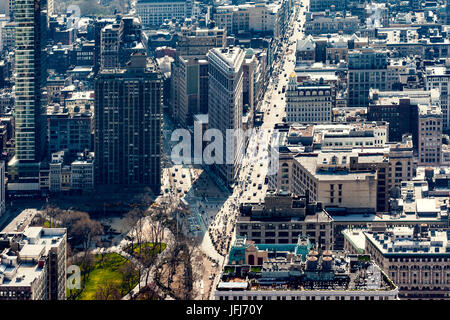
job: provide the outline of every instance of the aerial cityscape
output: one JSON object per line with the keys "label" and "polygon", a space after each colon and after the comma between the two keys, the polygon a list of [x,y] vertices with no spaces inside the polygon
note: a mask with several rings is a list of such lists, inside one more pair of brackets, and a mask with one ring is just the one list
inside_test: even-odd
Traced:
{"label": "aerial cityscape", "polygon": [[[211,309],[211,317],[226,311],[228,317],[262,313],[264,300],[450,300],[450,0],[0,0],[0,300],[183,300],[261,301],[248,310],[236,305],[230,309]],[[194,306],[187,315],[202,314],[210,309],[196,310]]]}

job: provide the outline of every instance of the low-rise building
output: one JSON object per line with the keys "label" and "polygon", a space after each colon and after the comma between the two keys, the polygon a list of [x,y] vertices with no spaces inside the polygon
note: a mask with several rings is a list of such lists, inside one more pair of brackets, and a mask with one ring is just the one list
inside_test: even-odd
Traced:
{"label": "low-rise building", "polygon": [[362,231],[348,230],[344,231],[347,247],[361,247],[365,254],[370,254],[372,258],[386,273],[399,288],[399,297],[409,299],[450,299],[450,231],[429,229],[426,225],[417,225],[413,227],[397,227],[389,229],[384,229]]}
{"label": "low-rise building", "polygon": [[303,196],[297,196],[283,192],[277,193],[269,192],[266,196],[264,203],[253,203],[241,204],[240,213],[236,223],[236,234],[258,243],[273,244],[289,244],[296,243],[299,236],[307,236],[312,243],[323,249],[329,249],[332,245],[332,218],[316,203],[309,203],[307,197]]}
{"label": "low-rise building", "polygon": [[343,16],[341,14],[331,15],[325,15],[328,13],[322,12],[318,13],[314,13],[310,14],[305,23],[305,34],[310,35],[308,34],[316,35],[323,34],[336,33],[341,32],[345,34],[353,34],[358,30],[360,22],[357,16],[349,16],[351,15]]}
{"label": "low-rise building", "polygon": [[66,300],[66,251],[67,233],[65,228],[58,228],[26,227],[24,231],[20,232],[14,231],[0,233],[0,247],[1,253],[0,258],[1,262],[0,267],[0,300]]}
{"label": "low-rise building", "polygon": [[193,0],[141,0],[136,3],[136,12],[142,22],[144,28],[158,27],[168,20],[176,19],[181,21],[192,16],[193,4]]}
{"label": "low-rise building", "polygon": [[[365,164],[357,153],[347,152],[334,152],[322,152],[318,154],[311,154],[306,153],[295,156],[292,169],[292,186],[294,194],[309,194],[312,201],[321,202],[325,208],[334,206],[341,207],[356,208],[370,212],[383,211],[386,209],[386,190],[382,190],[381,186],[384,187],[386,179],[385,174],[388,163],[382,155],[369,156],[364,159]],[[381,175],[384,175],[383,181],[378,181]],[[377,164],[382,166],[377,170]],[[385,170],[384,174],[380,170]]]}
{"label": "low-rise building", "polygon": [[290,76],[288,86],[286,93],[286,116],[287,122],[300,122],[309,123],[314,122],[316,123],[331,122],[332,116],[332,106],[333,108],[335,98],[334,93],[330,85],[324,83],[323,80],[318,82],[304,82],[298,85],[296,74],[292,73]]}
{"label": "low-rise building", "polygon": [[214,293],[215,300],[398,300],[398,288],[380,268],[366,256],[358,255],[348,255],[342,252],[332,252],[328,250],[320,252],[315,251],[307,238],[299,237],[297,243],[287,245],[277,244],[257,244],[244,238],[238,237],[231,248],[228,258],[228,264],[225,265]]}

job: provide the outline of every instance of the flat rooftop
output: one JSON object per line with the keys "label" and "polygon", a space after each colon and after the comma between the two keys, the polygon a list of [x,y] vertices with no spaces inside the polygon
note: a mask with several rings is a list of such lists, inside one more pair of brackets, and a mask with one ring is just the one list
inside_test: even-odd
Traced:
{"label": "flat rooftop", "polygon": [[437,230],[427,230],[425,233],[415,234],[413,227],[396,227],[391,229],[387,229],[385,233],[376,233],[368,231],[364,231],[367,241],[371,242],[383,255],[441,255],[450,256],[450,230],[441,231]]}

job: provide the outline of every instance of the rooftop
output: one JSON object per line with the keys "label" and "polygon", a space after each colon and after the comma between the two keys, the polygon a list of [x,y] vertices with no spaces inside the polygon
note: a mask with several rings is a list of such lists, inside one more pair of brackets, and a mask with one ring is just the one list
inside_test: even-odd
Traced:
{"label": "rooftop", "polygon": [[450,255],[450,231],[431,230],[425,229],[419,230],[419,227],[396,227],[391,229],[387,229],[384,233],[365,231],[366,241],[370,241],[383,255]]}
{"label": "rooftop", "polygon": [[[225,265],[216,290],[237,290],[260,291],[287,290],[291,291],[336,290],[342,291],[353,290],[361,291],[370,290],[395,290],[396,286],[392,282],[381,270],[377,265],[370,261],[370,257],[366,255],[349,255],[343,252],[324,251],[319,253],[305,243],[301,244],[286,245],[282,248],[275,245],[267,245],[263,247],[257,244],[249,243],[244,239],[241,244],[233,244],[231,251],[233,255],[237,254],[236,259],[231,259],[232,264]],[[259,258],[258,264],[250,264],[242,259],[248,259],[250,253]]]}
{"label": "rooftop", "polygon": [[[26,227],[23,232],[15,231],[10,232],[5,230],[0,233],[1,246],[0,267],[0,288],[3,286],[30,286],[38,278],[46,274],[44,272],[45,259],[41,259],[54,247],[59,247],[65,239],[66,235],[66,229],[60,228]],[[17,250],[13,249],[17,246]]]}

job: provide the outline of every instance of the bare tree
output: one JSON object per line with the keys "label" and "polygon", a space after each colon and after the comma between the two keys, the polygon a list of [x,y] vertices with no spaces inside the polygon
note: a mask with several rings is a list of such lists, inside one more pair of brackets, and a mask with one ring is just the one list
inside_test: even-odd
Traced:
{"label": "bare tree", "polygon": [[94,298],[95,296],[95,300],[120,300],[121,296],[119,287],[116,283],[112,282],[107,282],[104,284],[100,285],[95,293]]}
{"label": "bare tree", "polygon": [[122,275],[122,279],[121,286],[122,296],[124,296],[128,293],[134,288],[136,280],[140,281],[138,270],[137,266],[132,262],[130,261],[120,267],[119,270],[120,271]]}
{"label": "bare tree", "polygon": [[52,227],[56,226],[55,219],[58,216],[62,213],[62,210],[56,206],[50,204],[45,207],[44,212],[45,216],[49,218],[50,226],[51,227]]}

